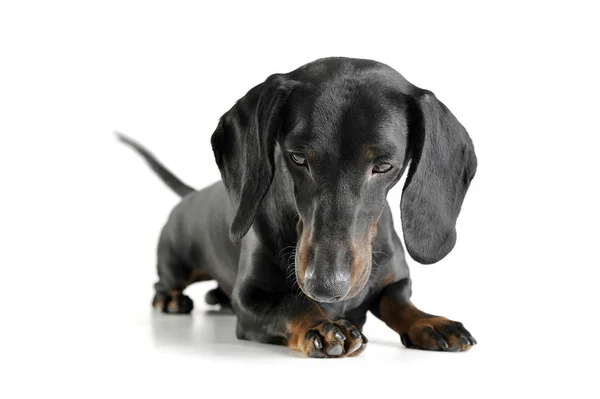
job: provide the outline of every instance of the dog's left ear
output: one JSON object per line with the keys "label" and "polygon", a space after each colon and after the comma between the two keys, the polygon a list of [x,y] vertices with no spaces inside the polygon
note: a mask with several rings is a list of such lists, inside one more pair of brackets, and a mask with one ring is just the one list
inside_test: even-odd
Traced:
{"label": "dog's left ear", "polygon": [[272,75],[264,82],[254,87],[227,112],[221,118],[218,126],[211,138],[211,142],[216,161],[221,173],[223,181],[235,211],[234,217],[229,233],[231,241],[238,241],[246,235],[253,222],[258,208],[270,186],[274,175],[274,152],[275,142],[281,126],[281,110],[296,82],[288,80],[284,75]]}
{"label": "dog's left ear", "polygon": [[414,103],[412,107],[409,140],[412,155],[412,159],[401,201],[401,217],[406,247],[412,258],[423,264],[435,263],[445,257],[454,247],[456,240],[456,232],[455,225],[465,196],[471,181],[475,174],[477,162],[473,144],[465,129],[445,105],[438,100],[431,92],[421,90],[414,97]]}

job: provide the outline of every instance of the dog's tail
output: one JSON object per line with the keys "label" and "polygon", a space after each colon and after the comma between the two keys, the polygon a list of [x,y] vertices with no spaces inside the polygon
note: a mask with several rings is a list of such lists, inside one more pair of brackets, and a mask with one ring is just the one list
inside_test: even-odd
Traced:
{"label": "dog's tail", "polygon": [[122,142],[133,148],[135,150],[142,156],[151,168],[161,179],[166,185],[182,197],[196,190],[184,183],[168,170],[146,149],[138,143],[130,138],[115,130],[116,137]]}

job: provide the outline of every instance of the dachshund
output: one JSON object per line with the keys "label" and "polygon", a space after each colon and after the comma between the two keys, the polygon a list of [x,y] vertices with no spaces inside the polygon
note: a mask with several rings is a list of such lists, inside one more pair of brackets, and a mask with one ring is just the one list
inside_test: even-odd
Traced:
{"label": "dachshund", "polygon": [[251,89],[221,117],[210,141],[222,180],[197,192],[179,180],[140,144],[118,133],[120,140],[134,148],[167,185],[183,198],[171,213],[159,239],[157,254],[158,280],[152,305],[156,310],[170,314],[189,314],[194,302],[182,292],[192,283],[216,279],[218,286],[206,294],[207,303],[231,307],[236,316],[236,338],[281,345],[316,358],[354,357],[364,350],[368,340],[361,331],[369,311],[393,329],[407,348],[440,351],[467,351],[477,342],[461,323],[420,311],[411,301],[411,280],[402,242],[396,232],[386,195],[408,168],[400,204],[402,230],[407,251],[416,262],[428,265],[439,261],[453,249],[456,239],[455,223],[477,166],[473,143],[464,127],[432,92],[414,86],[392,68],[377,61],[336,57],[317,60],[288,73],[270,75],[264,82]]}

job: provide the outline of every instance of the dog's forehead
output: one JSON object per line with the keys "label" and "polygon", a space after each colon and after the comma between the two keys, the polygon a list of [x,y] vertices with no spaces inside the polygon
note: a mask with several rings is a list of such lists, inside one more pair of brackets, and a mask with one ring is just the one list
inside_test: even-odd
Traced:
{"label": "dog's forehead", "polygon": [[314,92],[298,96],[291,103],[290,125],[285,138],[286,148],[308,148],[316,152],[338,157],[360,151],[372,156],[383,152],[387,153],[404,152],[408,133],[406,105],[390,94],[390,89],[375,82],[349,78],[321,83]]}

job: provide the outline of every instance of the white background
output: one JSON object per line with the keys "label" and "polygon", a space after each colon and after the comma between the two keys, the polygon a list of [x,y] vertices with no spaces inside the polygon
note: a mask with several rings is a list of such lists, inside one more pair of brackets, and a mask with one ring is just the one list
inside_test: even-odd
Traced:
{"label": "white background", "polygon": [[[328,395],[363,397],[482,397],[554,394],[581,398],[599,395],[596,383],[598,348],[598,201],[598,70],[598,13],[589,2],[498,3],[495,7],[478,2],[304,2],[174,2],[1,2],[0,9],[1,259],[0,396],[4,398],[49,396],[76,397],[289,397]],[[370,315],[364,331],[371,341],[366,352],[356,359],[322,360],[303,359],[285,348],[237,341],[234,337],[234,317],[211,314],[202,294],[215,283],[197,285],[188,290],[197,305],[192,317],[173,317],[151,314],[150,303],[155,275],[155,244],[162,225],[177,199],[130,150],[118,144],[111,132],[118,129],[142,142],[182,179],[198,189],[220,178],[208,141],[219,117],[250,88],[274,72],[286,72],[320,57],[336,55],[375,59],[394,67],[415,85],[434,91],[471,133],[480,165],[459,217],[457,248],[444,260],[428,267],[411,262],[415,303],[427,311],[463,321],[480,343],[467,354],[430,353],[403,349],[396,334]],[[400,185],[389,195],[398,225]]]}

